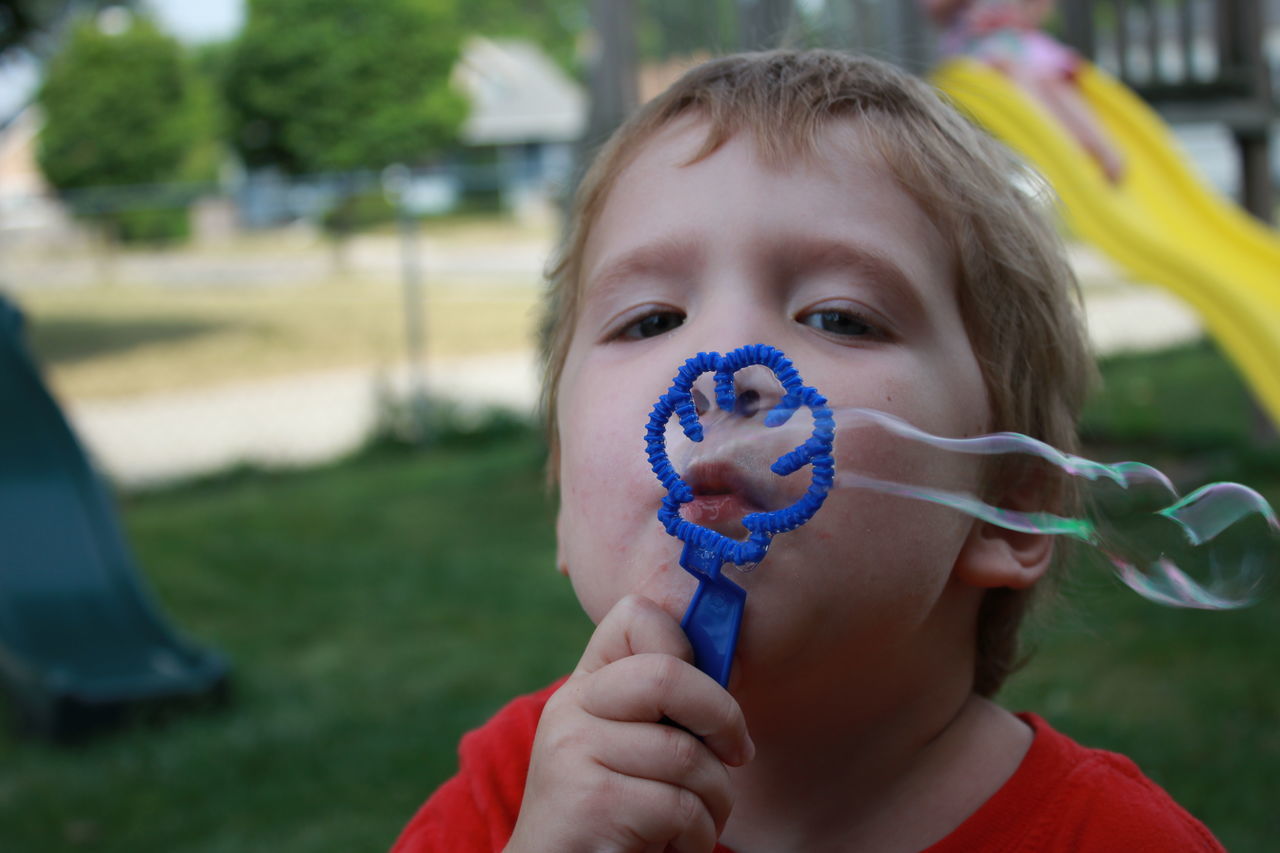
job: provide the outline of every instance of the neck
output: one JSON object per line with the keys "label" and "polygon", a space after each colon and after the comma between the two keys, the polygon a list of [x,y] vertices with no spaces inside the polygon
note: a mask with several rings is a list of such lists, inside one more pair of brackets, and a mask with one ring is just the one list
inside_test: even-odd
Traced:
{"label": "neck", "polygon": [[[775,716],[748,714],[758,753],[750,765],[731,771],[736,804],[722,841],[739,853],[758,851],[920,850],[945,837],[979,807],[1013,774],[1030,744],[1031,730],[1003,709],[972,693],[971,667],[954,667],[954,660],[923,667],[904,666],[899,659],[885,664],[851,690],[836,690],[829,683],[814,693],[797,686],[795,704]],[[800,696],[822,696],[810,705],[799,701]],[[814,737],[814,732],[830,732],[830,737]],[[868,694],[874,692],[876,701],[868,705]]]}

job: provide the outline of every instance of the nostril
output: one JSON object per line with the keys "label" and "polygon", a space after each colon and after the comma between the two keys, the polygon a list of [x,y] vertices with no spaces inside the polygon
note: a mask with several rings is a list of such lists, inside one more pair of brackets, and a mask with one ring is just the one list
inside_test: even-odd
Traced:
{"label": "nostril", "polygon": [[759,411],[760,405],[760,395],[758,391],[752,389],[748,389],[739,393],[735,402],[735,410],[737,414],[743,417],[752,417]]}
{"label": "nostril", "polygon": [[694,388],[694,408],[698,413],[699,418],[704,415],[712,409],[712,404],[707,398],[707,394],[700,392],[698,388]]}

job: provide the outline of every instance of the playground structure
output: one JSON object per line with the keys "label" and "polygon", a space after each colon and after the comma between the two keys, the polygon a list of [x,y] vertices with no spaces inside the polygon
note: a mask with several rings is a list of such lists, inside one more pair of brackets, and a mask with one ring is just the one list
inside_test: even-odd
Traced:
{"label": "playground structure", "polygon": [[1079,81],[1084,96],[1126,162],[1126,174],[1118,186],[1109,185],[1096,163],[1064,132],[1053,117],[999,73],[972,60],[954,60],[935,70],[933,81],[964,110],[1026,158],[1054,186],[1068,224],[1079,236],[1100,247],[1136,278],[1164,286],[1191,305],[1244,376],[1275,423],[1280,419],[1280,300],[1280,236],[1207,187],[1184,162],[1160,118],[1122,84],[1090,64],[1083,69]]}
{"label": "playground structure", "polygon": [[[1134,278],[1164,287],[1191,306],[1244,377],[1273,423],[1280,423],[1280,234],[1265,225],[1274,216],[1274,189],[1268,152],[1270,129],[1278,115],[1262,45],[1266,27],[1260,3],[1243,0],[1124,3],[1105,0],[1061,4],[1066,40],[1084,55],[1107,59],[1119,78],[1086,61],[1077,80],[1082,96],[1127,167],[1117,186],[1106,182],[1101,170],[1051,114],[1000,73],[973,60],[953,59],[932,71],[932,80],[964,111],[1023,156],[1054,187],[1066,222],[1077,236],[1099,247]],[[1241,158],[1241,205],[1222,197],[1198,176],[1180,152],[1166,121],[1217,121],[1230,132]]]}
{"label": "playground structure", "polygon": [[[1274,219],[1275,194],[1269,154],[1271,127],[1280,117],[1264,47],[1268,26],[1264,0],[1148,0],[1136,3],[1119,0],[1076,0],[1060,3],[1064,39],[1080,53],[1112,68],[1117,78],[1170,123],[1215,122],[1227,128],[1239,155],[1241,206],[1268,223]],[[1105,29],[1100,23],[1104,16],[1110,23]]]}
{"label": "playground structure", "polygon": [[22,315],[0,296],[0,413],[0,518],[0,682],[24,730],[57,741],[74,740],[114,724],[138,709],[152,710],[178,702],[219,701],[227,696],[229,667],[222,655],[194,645],[173,630],[151,597],[129,553],[112,502],[61,411],[46,388],[22,340]]}

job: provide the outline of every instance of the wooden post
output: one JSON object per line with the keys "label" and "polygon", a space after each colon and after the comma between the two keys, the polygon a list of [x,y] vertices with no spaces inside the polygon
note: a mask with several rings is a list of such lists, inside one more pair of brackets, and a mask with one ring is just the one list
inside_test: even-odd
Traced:
{"label": "wooden post", "polygon": [[1116,19],[1116,46],[1119,62],[1119,76],[1127,85],[1132,85],[1133,77],[1131,61],[1131,43],[1129,26],[1131,22],[1129,7],[1127,0],[1117,0],[1114,6]]}
{"label": "wooden post", "polygon": [[1058,5],[1062,18],[1063,40],[1083,56],[1091,60],[1096,59],[1096,39],[1094,23],[1094,0],[1078,0],[1078,2],[1067,2]]}
{"label": "wooden post", "polygon": [[596,41],[589,65],[590,104],[587,130],[585,136],[585,147],[590,150],[603,143],[638,104],[638,91],[633,0],[591,0],[590,13]]}
{"label": "wooden post", "polygon": [[1233,134],[1241,159],[1242,206],[1263,222],[1273,222],[1275,200],[1270,171],[1270,122],[1264,117],[1272,112],[1270,81],[1262,47],[1264,20],[1260,3],[1248,0],[1220,3],[1220,52],[1222,65],[1245,86],[1249,100],[1257,104],[1261,118],[1255,126],[1233,128]]}
{"label": "wooden post", "polygon": [[1194,40],[1194,13],[1192,0],[1178,0],[1178,31],[1181,54],[1182,83],[1188,85],[1194,83],[1198,75],[1194,60],[1195,45]]}
{"label": "wooden post", "polygon": [[1270,137],[1267,128],[1263,127],[1235,131],[1233,135],[1241,158],[1241,174],[1242,206],[1262,222],[1273,223],[1275,213],[1275,195],[1270,172]]}
{"label": "wooden post", "polygon": [[578,186],[596,151],[636,107],[639,99],[637,72],[633,0],[591,0],[590,13],[593,40],[587,62],[589,106],[586,128],[575,146],[574,156],[575,164],[570,184],[559,199],[564,225],[569,223],[569,211]]}

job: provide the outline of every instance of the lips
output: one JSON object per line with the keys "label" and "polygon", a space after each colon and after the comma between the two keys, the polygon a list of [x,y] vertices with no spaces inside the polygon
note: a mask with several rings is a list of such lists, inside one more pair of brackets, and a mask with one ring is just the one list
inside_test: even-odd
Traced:
{"label": "lips", "polygon": [[732,537],[744,537],[747,533],[740,520],[747,514],[765,511],[767,498],[738,465],[727,462],[705,461],[694,464],[684,476],[694,495],[694,500],[682,506],[681,515],[687,520]]}

